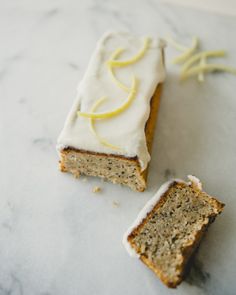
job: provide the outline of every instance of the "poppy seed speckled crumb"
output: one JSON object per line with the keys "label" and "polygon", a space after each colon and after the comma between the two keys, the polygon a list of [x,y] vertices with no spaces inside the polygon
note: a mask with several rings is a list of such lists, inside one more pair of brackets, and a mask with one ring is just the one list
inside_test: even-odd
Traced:
{"label": "poppy seed speckled crumb", "polygon": [[157,276],[169,287],[174,288],[181,283],[184,277],[186,266],[189,259],[196,249],[209,225],[213,222],[216,216],[222,212],[224,205],[204,192],[194,183],[187,183],[179,181],[174,181],[168,189],[160,198],[156,203],[151,211],[147,213],[146,217],[131,231],[127,237],[128,242],[138,255],[141,260],[150,268],[154,271]]}

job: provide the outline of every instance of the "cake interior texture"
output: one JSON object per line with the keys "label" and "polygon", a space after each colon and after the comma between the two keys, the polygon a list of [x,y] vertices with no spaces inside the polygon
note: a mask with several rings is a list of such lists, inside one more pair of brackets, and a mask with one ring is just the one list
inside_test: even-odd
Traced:
{"label": "cake interior texture", "polygon": [[131,245],[140,256],[140,259],[155,272],[168,287],[176,287],[183,279],[185,268],[190,257],[198,245],[202,237],[208,226],[223,209],[224,205],[208,195],[204,192],[184,183],[174,183],[171,187],[160,199],[153,209],[136,229],[128,236],[128,240]]}
{"label": "cake interior texture", "polygon": [[141,191],[146,187],[145,179],[142,173],[140,173],[140,169],[136,159],[128,159],[117,156],[111,155],[91,153],[70,149],[64,150],[61,154],[62,159],[61,162],[61,170],[71,172],[75,176],[79,176],[82,174],[89,176],[95,176],[103,178],[114,183],[127,185],[134,190]]}
{"label": "cake interior texture", "polygon": [[[60,169],[64,172],[69,172],[77,177],[81,175],[94,176],[103,178],[111,182],[126,185],[136,191],[144,191],[147,184],[147,178],[148,168],[142,171],[137,157],[128,158],[121,155],[105,154],[80,150],[76,149],[71,146],[60,151]],[[159,105],[162,87],[162,84],[159,84],[156,89],[152,97],[150,104],[150,114],[145,127],[146,144],[147,144],[148,151],[151,155],[152,146]]]}

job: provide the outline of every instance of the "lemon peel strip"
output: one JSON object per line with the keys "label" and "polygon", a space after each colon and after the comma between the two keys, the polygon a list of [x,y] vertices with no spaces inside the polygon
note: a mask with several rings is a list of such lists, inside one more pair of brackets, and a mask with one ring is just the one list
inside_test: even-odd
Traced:
{"label": "lemon peel strip", "polygon": [[204,55],[206,57],[221,57],[226,55],[226,51],[224,50],[213,50],[211,51],[203,51],[195,54],[186,61],[183,65],[181,69],[181,71],[182,73],[188,70],[194,62],[196,62]]}
{"label": "lemon peel strip", "polygon": [[197,49],[199,41],[197,37],[195,37],[192,39],[192,43],[191,47],[184,51],[183,54],[182,54],[174,59],[172,62],[175,64],[177,64],[183,62]]}
{"label": "lemon peel strip", "polygon": [[116,49],[109,60],[108,59],[107,66],[113,80],[118,87],[119,87],[126,92],[129,92],[130,90],[131,89],[117,79],[114,73],[114,72],[113,68],[111,64],[109,64],[109,61],[113,60],[119,57],[119,56],[124,50],[123,48],[120,48]]}
{"label": "lemon peel strip", "polygon": [[236,68],[229,67],[221,64],[205,64],[207,65],[200,66],[196,66],[191,68],[187,71],[183,73],[180,77],[181,80],[185,80],[187,78],[195,75],[202,71],[202,72],[206,73],[204,72],[222,71],[230,73],[236,75]]}
{"label": "lemon peel strip", "polygon": [[[206,58],[205,54],[203,54],[200,59],[200,61],[199,65],[202,66],[206,65]],[[200,71],[198,75],[198,81],[200,82],[204,82],[204,72],[202,71]]]}
{"label": "lemon peel strip", "polygon": [[112,60],[118,58],[123,51],[124,53],[125,49],[123,48],[117,48],[113,53],[110,58]]}
{"label": "lemon peel strip", "polygon": [[145,38],[143,47],[141,49],[136,55],[131,58],[130,59],[121,61],[117,60],[109,60],[108,63],[110,65],[113,67],[122,67],[133,64],[134,63],[141,59],[143,57],[147,50],[151,41],[150,38]]}
{"label": "lemon peel strip", "polygon": [[[121,150],[122,149],[118,147],[106,141],[106,140],[99,136],[100,135],[96,132],[94,124],[95,123],[95,119],[91,118],[90,121],[90,128],[92,132],[99,142],[103,145],[109,148],[117,150]],[[94,104],[91,109],[92,112],[95,112],[98,107],[108,98],[104,97],[101,97],[101,98],[97,100]]]}
{"label": "lemon peel strip", "polygon": [[188,50],[188,47],[184,46],[180,44],[170,37],[166,37],[165,39],[167,42],[169,44],[176,49],[180,51],[184,51]]}
{"label": "lemon peel strip", "polygon": [[77,114],[80,116],[88,118],[99,119],[110,118],[115,116],[119,114],[129,107],[136,95],[137,90],[137,86],[138,82],[136,78],[134,77],[133,76],[132,86],[128,97],[124,103],[119,107],[111,111],[102,113],[98,113],[90,112],[91,113],[82,112],[78,111]]}
{"label": "lemon peel strip", "polygon": [[110,65],[108,65],[108,68],[112,78],[115,83],[116,85],[117,83],[117,86],[126,92],[129,92],[130,90],[130,88],[121,82],[117,79],[114,73],[114,70],[112,66]]}

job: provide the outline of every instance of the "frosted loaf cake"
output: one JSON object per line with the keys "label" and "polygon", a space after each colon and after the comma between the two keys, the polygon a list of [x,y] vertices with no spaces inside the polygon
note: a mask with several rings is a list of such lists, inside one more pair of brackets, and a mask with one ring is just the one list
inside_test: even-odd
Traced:
{"label": "frosted loaf cake", "polygon": [[137,191],[143,191],[146,187],[147,172],[160,98],[162,84],[165,74],[163,59],[163,42],[158,39],[146,37],[137,37],[127,33],[110,32],[105,34],[99,41],[90,61],[86,72],[78,87],[78,95],[68,116],[64,127],[58,139],[57,148],[60,154],[60,165],[61,171],[69,172],[77,176],[82,174],[104,178],[114,183],[124,184]]}

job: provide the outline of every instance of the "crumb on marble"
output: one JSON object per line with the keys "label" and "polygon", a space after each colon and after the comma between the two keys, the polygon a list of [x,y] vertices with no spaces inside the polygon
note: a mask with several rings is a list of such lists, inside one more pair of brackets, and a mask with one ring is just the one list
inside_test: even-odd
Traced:
{"label": "crumb on marble", "polygon": [[79,70],[79,66],[74,62],[69,62],[68,64],[70,68],[72,68],[74,70]]}
{"label": "crumb on marble", "polygon": [[77,179],[79,179],[81,175],[80,174],[80,173],[76,171],[77,172],[73,172],[73,176]]}
{"label": "crumb on marble", "polygon": [[93,193],[97,193],[101,192],[102,189],[100,188],[102,187],[96,186],[93,188]]}
{"label": "crumb on marble", "polygon": [[83,182],[87,182],[87,178],[85,176],[82,180]]}
{"label": "crumb on marble", "polygon": [[113,207],[116,208],[120,206],[120,203],[116,201],[113,201],[112,204]]}

